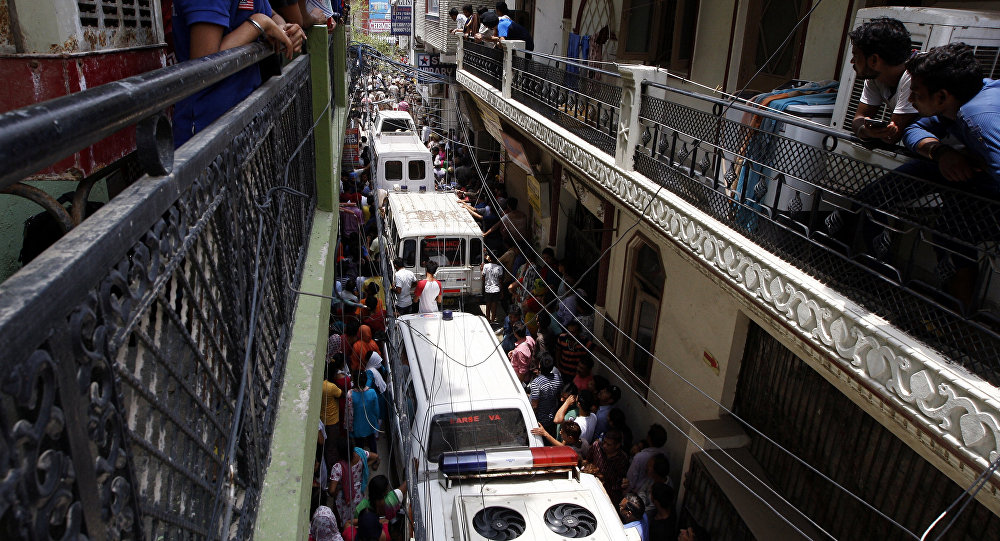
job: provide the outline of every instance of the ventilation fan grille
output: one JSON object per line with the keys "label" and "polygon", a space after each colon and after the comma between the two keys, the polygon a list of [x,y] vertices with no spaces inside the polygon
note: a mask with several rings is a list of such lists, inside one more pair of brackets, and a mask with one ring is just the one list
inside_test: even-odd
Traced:
{"label": "ventilation fan grille", "polygon": [[493,541],[505,541],[514,539],[523,534],[526,528],[525,518],[518,512],[510,508],[498,506],[491,506],[482,509],[473,516],[473,526],[480,535]]}
{"label": "ventilation fan grille", "polygon": [[582,506],[570,503],[561,503],[549,507],[544,514],[544,520],[549,529],[558,534],[568,538],[580,538],[592,535],[597,529],[597,520],[594,514]]}

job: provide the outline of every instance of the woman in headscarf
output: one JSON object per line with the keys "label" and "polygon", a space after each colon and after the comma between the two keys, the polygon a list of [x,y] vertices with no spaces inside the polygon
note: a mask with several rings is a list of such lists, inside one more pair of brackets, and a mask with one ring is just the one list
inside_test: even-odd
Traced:
{"label": "woman in headscarf", "polygon": [[314,514],[311,522],[309,535],[310,541],[343,541],[337,522],[335,515],[331,508],[326,506],[319,506]]}
{"label": "woman in headscarf", "polygon": [[346,457],[330,467],[328,491],[331,495],[335,495],[335,502],[341,525],[344,525],[353,518],[356,507],[364,498],[371,470],[377,469],[378,455],[358,447],[351,447],[346,439],[339,442],[341,457]]}
{"label": "woman in headscarf", "polygon": [[372,337],[372,329],[367,325],[361,325],[358,331],[357,340],[353,343],[349,363],[352,373],[361,369],[363,361],[367,358],[368,352],[372,351],[379,352],[379,347]]}

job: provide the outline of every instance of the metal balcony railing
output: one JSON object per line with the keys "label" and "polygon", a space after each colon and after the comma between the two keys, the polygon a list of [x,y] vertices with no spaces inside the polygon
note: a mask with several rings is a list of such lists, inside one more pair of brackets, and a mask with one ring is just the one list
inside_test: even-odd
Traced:
{"label": "metal balcony railing", "polygon": [[[857,142],[849,134],[787,115],[653,83],[636,84],[638,118],[622,118],[622,76],[550,55],[517,51],[491,85],[500,90],[509,81],[510,97],[614,157],[621,168],[637,171],[783,259],[814,276],[997,386],[1000,380],[1000,202],[979,191],[939,184],[852,157],[848,151]],[[636,149],[616,149],[619,123],[627,125],[624,137],[638,135]],[[478,46],[465,42],[463,68],[471,73],[468,50]],[[792,137],[781,134],[780,126],[794,126],[800,133]],[[745,112],[747,123],[738,120]]]}
{"label": "metal balcony railing", "polygon": [[[312,218],[315,186],[311,138],[312,105],[308,57],[301,57],[180,149],[170,175],[144,176],[0,286],[0,346],[4,374],[0,388],[0,453],[4,473],[0,478],[0,539],[94,538],[136,539],[251,538],[261,491],[296,299],[284,284],[298,283]],[[270,54],[267,46],[258,43],[85,91],[31,108],[0,115],[0,152],[4,152],[5,184],[126,125],[134,123]],[[153,132],[160,144],[151,148],[169,168],[170,130]]]}
{"label": "metal balcony railing", "polygon": [[614,156],[616,143],[615,135],[620,116],[622,92],[619,74],[537,53],[525,55],[518,53],[513,56],[511,94],[512,98],[538,112],[579,137],[593,144],[609,155]]}
{"label": "metal balcony railing", "polygon": [[[1000,248],[1000,201],[891,170],[837,152],[849,144],[846,134],[775,113],[734,105],[752,119],[747,123],[730,119],[725,101],[663,86],[668,100],[643,93],[639,115],[640,144],[634,155],[634,168],[638,171],[780,257],[821,280],[995,384],[1000,384],[1000,279]],[[800,137],[787,137],[772,128],[777,123],[797,126]],[[702,104],[700,108],[670,101],[679,95]]]}
{"label": "metal balcony railing", "polygon": [[463,44],[464,51],[463,60],[465,70],[496,89],[500,90],[503,74],[503,61],[504,53],[502,48],[498,47],[494,48],[479,44],[471,40],[465,40]]}

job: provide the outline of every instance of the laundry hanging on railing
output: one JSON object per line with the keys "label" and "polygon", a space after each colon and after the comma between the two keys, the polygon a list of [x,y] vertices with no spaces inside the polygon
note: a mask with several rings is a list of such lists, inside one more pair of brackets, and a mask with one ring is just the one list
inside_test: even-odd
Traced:
{"label": "laundry hanging on railing", "polygon": [[[765,199],[767,191],[771,190],[775,173],[767,164],[773,163],[777,154],[783,149],[777,144],[784,139],[774,136],[779,130],[781,122],[748,112],[744,114],[741,122],[750,127],[734,161],[733,168],[739,172],[734,183],[727,186],[738,200],[743,193],[747,194],[746,203],[751,209],[736,207],[738,224],[750,231],[756,229],[757,219],[757,212],[765,208],[760,202]],[[750,102],[772,110],[783,111],[794,105],[830,105],[835,104],[839,82],[835,81],[826,81],[818,83],[812,83],[791,89],[782,89],[757,95]],[[757,183],[764,183],[759,188]]]}

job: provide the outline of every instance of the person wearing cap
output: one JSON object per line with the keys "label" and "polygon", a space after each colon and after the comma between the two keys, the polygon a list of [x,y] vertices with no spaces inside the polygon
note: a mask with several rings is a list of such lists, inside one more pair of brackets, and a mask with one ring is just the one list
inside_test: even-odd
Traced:
{"label": "person wearing cap", "polygon": [[475,41],[486,44],[489,47],[495,47],[498,41],[496,35],[497,27],[499,23],[499,17],[494,13],[486,10],[480,17],[480,21],[481,25],[479,30],[474,36]]}
{"label": "person wearing cap", "polygon": [[524,50],[533,51],[534,47],[534,43],[533,38],[528,30],[521,25],[511,20],[509,24],[501,25],[501,20],[495,13],[487,13],[482,17],[482,22],[491,34],[488,38],[483,33],[481,39],[485,41],[491,41],[495,43],[500,43],[506,40],[520,40],[525,42]]}

